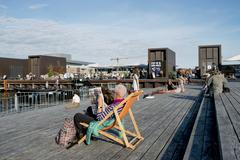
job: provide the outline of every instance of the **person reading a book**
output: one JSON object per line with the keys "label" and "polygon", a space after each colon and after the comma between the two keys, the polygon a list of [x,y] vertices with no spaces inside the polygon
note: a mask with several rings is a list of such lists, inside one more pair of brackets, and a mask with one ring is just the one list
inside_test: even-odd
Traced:
{"label": "person reading a book", "polygon": [[[127,92],[127,90],[125,86],[120,84],[116,86],[114,90],[114,99],[113,103],[107,106],[106,106],[105,110],[97,113],[95,118],[85,114],[81,113],[76,113],[74,116],[74,122],[77,132],[77,137],[79,138],[86,132],[80,123],[82,122],[87,123],[89,124],[90,122],[95,120],[100,121],[105,118],[105,116],[113,110],[117,105],[123,101],[125,96],[126,96]],[[121,112],[123,108],[123,106],[118,109],[118,112]],[[110,118],[112,118],[111,116]]]}
{"label": "person reading a book", "polygon": [[96,118],[97,113],[101,112],[105,110],[106,106],[107,106],[114,102],[113,101],[114,99],[112,91],[103,87],[99,87],[91,89],[90,88],[89,93],[92,105],[87,108],[86,114],[94,118]]}
{"label": "person reading a book", "polygon": [[105,108],[107,105],[104,100],[104,95],[103,97],[102,88],[100,87],[96,87],[98,88],[93,88],[89,90],[89,95],[91,100],[91,104],[93,104],[87,108],[86,113],[88,115],[91,117],[95,118],[96,120],[96,114],[105,110]]}

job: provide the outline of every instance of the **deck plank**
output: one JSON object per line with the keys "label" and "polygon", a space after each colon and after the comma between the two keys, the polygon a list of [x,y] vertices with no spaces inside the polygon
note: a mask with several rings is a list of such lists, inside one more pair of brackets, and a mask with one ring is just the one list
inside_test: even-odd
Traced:
{"label": "deck plank", "polygon": [[[233,90],[231,87],[231,94],[227,93],[225,93],[218,95],[214,96],[215,105],[218,128],[220,148],[219,148],[221,156],[224,159],[232,159],[232,160],[236,159],[236,160],[240,158],[240,151],[239,130],[239,115],[235,108],[233,107],[239,106],[238,103],[235,98],[237,98],[236,95],[239,94],[235,87]],[[235,95],[232,98],[231,95]]]}
{"label": "deck plank", "polygon": [[[141,132],[145,139],[134,151],[127,149],[104,138],[97,141],[92,141],[92,145],[87,145],[83,144],[74,146],[68,150],[62,148],[56,145],[54,141],[56,134],[63,124],[64,117],[72,117],[77,112],[81,112],[89,106],[89,101],[82,102],[81,107],[77,109],[66,110],[63,105],[56,106],[17,114],[13,114],[8,116],[0,117],[0,159],[30,159],[40,160],[58,159],[60,160],[71,159],[141,159],[156,158],[168,147],[176,132],[189,112],[200,92],[200,86],[189,86],[186,93],[174,96],[170,95],[156,95],[154,99],[141,99],[133,106],[133,112]],[[130,126],[128,124],[129,117],[126,117],[126,126]],[[190,96],[196,97],[192,99],[187,98]],[[180,131],[184,133],[184,129]]]}
{"label": "deck plank", "polygon": [[189,137],[192,130],[194,120],[196,117],[197,112],[200,104],[197,102],[202,98],[198,97],[189,97],[188,95],[188,99],[192,99],[192,102],[190,102],[189,108],[185,114],[180,121],[178,126],[170,138],[168,142],[160,153],[157,159],[167,159],[165,160],[172,159],[182,159],[184,152],[186,148]]}
{"label": "deck plank", "polygon": [[222,95],[223,101],[228,112],[232,122],[232,124],[236,132],[237,137],[240,143],[240,114],[237,109],[238,108],[240,108],[240,106],[238,102],[228,93]]}
{"label": "deck plank", "polygon": [[[140,145],[136,150],[132,151],[127,151],[127,152],[123,150],[118,153],[112,157],[110,158],[113,159],[124,159],[126,156],[128,160],[129,159],[134,159],[141,158],[144,153],[152,144],[159,136],[165,129],[169,122],[171,122],[171,119],[168,119],[169,115],[166,115],[164,121],[160,123],[154,122],[157,128],[159,128],[160,129],[155,129],[155,127],[151,126],[146,130],[147,135],[143,136],[145,137],[145,142],[144,140],[143,145]],[[184,104],[187,100],[186,101],[183,97],[179,100],[176,100],[176,103],[177,101],[175,108],[182,108],[181,106],[186,104]],[[156,131],[154,132],[152,134],[152,131]],[[179,107],[177,104],[178,103],[179,103]],[[184,100],[185,102],[183,102]],[[173,114],[173,111],[172,112]]]}
{"label": "deck plank", "polygon": [[176,114],[172,114],[171,116],[175,117],[163,132],[157,139],[153,144],[147,151],[141,159],[156,159],[160,154],[163,149],[169,141],[173,135],[173,134],[179,125],[183,117],[189,109],[189,105],[182,106],[183,108]]}
{"label": "deck plank", "polygon": [[193,129],[189,141],[184,157],[184,160],[192,159],[196,160],[207,159],[218,159],[219,155],[219,153],[217,149],[216,151],[217,145],[217,141],[218,141],[216,137],[217,133],[215,118],[215,113],[214,106],[212,98],[205,96],[202,101]]}
{"label": "deck plank", "polygon": [[146,130],[146,134],[144,134],[146,141],[142,142],[142,145],[137,148],[134,152],[130,151],[130,155],[127,155],[125,151],[123,150],[113,157],[112,158],[122,157],[119,159],[123,159],[125,156],[129,159],[137,159],[143,156],[143,155],[151,146],[159,137],[166,129],[174,118],[174,115],[177,115],[180,110],[182,109],[182,105],[186,105],[186,101],[180,101],[182,102],[175,103],[175,107],[172,108],[169,112],[165,114],[165,116],[160,119],[157,120],[153,125],[149,126]]}
{"label": "deck plank", "polygon": [[[162,104],[158,104],[154,103],[154,109],[151,114],[152,115],[147,114],[140,116],[139,115],[141,121],[139,121],[143,123],[138,123],[138,125],[142,131],[141,133],[144,138],[146,139],[146,137],[151,130],[149,130],[150,127],[154,128],[155,127],[154,122],[159,122],[158,125],[162,122],[167,114],[171,111],[171,107],[168,107],[168,105],[172,106],[175,102],[175,101],[167,99],[165,99],[166,101],[166,103],[161,105]],[[109,149],[105,150],[102,154],[100,154],[101,159],[112,159],[114,156],[108,156],[110,155],[115,155],[115,157],[115,158],[120,157],[122,156],[118,156],[114,154],[118,153],[123,148],[115,145],[112,145]],[[146,110],[149,111],[148,107]],[[146,119],[143,121],[141,120]]]}

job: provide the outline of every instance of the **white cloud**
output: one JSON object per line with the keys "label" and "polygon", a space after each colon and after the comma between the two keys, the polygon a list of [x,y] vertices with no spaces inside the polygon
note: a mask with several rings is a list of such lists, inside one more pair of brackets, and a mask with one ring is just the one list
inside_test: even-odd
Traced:
{"label": "white cloud", "polygon": [[34,10],[36,10],[44,8],[48,6],[48,4],[34,4],[32,5],[31,6],[30,4],[29,9]]}
{"label": "white cloud", "polygon": [[[197,26],[184,26],[162,27],[149,29],[125,27],[120,25],[112,26],[86,25],[75,24],[75,25],[58,23],[54,21],[47,20],[25,19],[20,19],[9,17],[0,17],[0,55],[4,57],[26,58],[29,55],[37,54],[60,53],[71,53],[74,60],[78,60],[96,62],[100,64],[116,64],[116,61],[110,61],[111,58],[120,57],[135,57],[120,61],[121,64],[126,64],[147,63],[147,49],[155,47],[168,47],[176,52],[177,64],[182,67],[192,67],[197,65],[197,46],[204,43],[209,44],[209,40],[199,37],[199,35],[207,34],[213,30],[210,25],[205,27]],[[219,42],[214,42],[214,39],[211,39],[214,44]]]}

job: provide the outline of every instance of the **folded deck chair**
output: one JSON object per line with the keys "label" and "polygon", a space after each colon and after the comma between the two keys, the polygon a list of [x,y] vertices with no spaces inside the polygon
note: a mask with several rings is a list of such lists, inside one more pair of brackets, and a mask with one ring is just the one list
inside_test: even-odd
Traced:
{"label": "folded deck chair", "polygon": [[[134,117],[132,112],[131,108],[139,95],[143,94],[143,92],[144,91],[140,90],[132,93],[123,100],[120,104],[115,107],[113,111],[106,115],[106,117],[97,124],[100,125],[104,123],[110,116],[114,115],[115,119],[114,123],[113,123],[109,126],[102,129],[98,131],[99,134],[104,136],[128,148],[133,149],[144,139],[141,135]],[[129,114],[135,131],[133,132],[130,131],[125,129],[121,121],[127,114],[128,112]],[[122,138],[117,137],[119,136],[114,136],[114,135],[107,132],[108,129],[116,129],[122,133]],[[86,135],[79,140],[79,144],[86,140]],[[118,108],[122,106],[124,104],[125,104],[121,112],[119,113],[117,112]],[[90,126],[88,124],[84,123],[80,123],[82,126],[86,127]],[[128,139],[131,138],[131,140]]]}

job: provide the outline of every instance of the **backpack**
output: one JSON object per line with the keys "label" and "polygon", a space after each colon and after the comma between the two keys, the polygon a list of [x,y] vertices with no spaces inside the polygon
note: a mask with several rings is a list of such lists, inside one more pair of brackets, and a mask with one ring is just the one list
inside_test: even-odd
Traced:
{"label": "backpack", "polygon": [[76,141],[77,140],[76,137],[76,131],[73,119],[67,118],[65,118],[64,123],[63,129],[60,129],[56,137],[55,138],[56,143],[61,146],[65,147],[67,149],[73,145]]}

